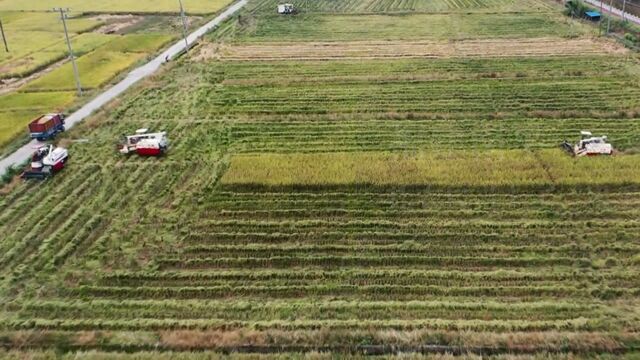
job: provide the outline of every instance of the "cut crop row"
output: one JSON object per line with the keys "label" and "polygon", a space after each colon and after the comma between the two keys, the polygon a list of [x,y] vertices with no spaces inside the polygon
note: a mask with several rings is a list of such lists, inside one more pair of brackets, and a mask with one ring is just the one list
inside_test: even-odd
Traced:
{"label": "cut crop row", "polygon": [[585,300],[632,298],[640,296],[640,289],[608,288],[604,287],[580,288],[565,285],[544,287],[532,286],[497,286],[448,287],[416,285],[410,286],[382,285],[357,286],[353,285],[327,285],[314,286],[282,286],[278,287],[252,286],[231,287],[225,286],[215,287],[122,287],[82,286],[60,290],[62,295],[70,297],[79,296],[99,297],[119,299],[144,299],[153,298],[176,299],[216,299],[233,298],[256,299],[267,297],[275,299],[300,298],[318,299],[323,298],[335,299],[388,300],[402,301],[431,299],[439,297],[478,297],[537,299],[566,299],[571,298]]}
{"label": "cut crop row", "polygon": [[624,149],[640,141],[640,123],[636,120],[564,120],[542,119],[489,120],[475,120],[431,120],[427,121],[413,120],[379,121],[375,120],[351,121],[346,120],[330,122],[318,120],[312,123],[294,122],[264,122],[259,125],[254,123],[234,124],[230,132],[232,139],[231,147],[237,152],[329,152],[371,150],[385,150],[440,149],[444,147],[455,149],[482,148],[526,148],[556,147],[563,139],[574,139],[579,129],[588,129],[597,134],[607,134],[617,149]]}
{"label": "cut crop row", "polygon": [[274,302],[224,301],[182,300],[178,301],[166,300],[95,300],[90,302],[74,301],[57,301],[32,301],[23,305],[19,311],[20,317],[49,318],[99,319],[108,317],[117,318],[142,318],[179,317],[185,319],[234,319],[265,321],[270,319],[277,320],[307,319],[326,320],[347,320],[354,319],[389,320],[396,319],[407,320],[420,318],[427,319],[469,320],[473,319],[494,320],[520,320],[545,321],[578,318],[596,318],[608,315],[606,308],[600,306],[551,302],[538,302],[514,304],[510,303],[488,302],[483,303],[459,301],[453,302],[424,302],[420,301],[404,302],[370,302],[362,301],[348,302],[342,301],[320,302],[290,301]]}
{"label": "cut crop row", "polygon": [[590,267],[592,261],[587,258],[563,257],[495,257],[431,256],[422,255],[404,256],[393,255],[381,257],[377,255],[373,256],[357,256],[353,255],[335,256],[326,255],[308,256],[243,257],[221,258],[165,257],[158,258],[156,262],[161,269],[194,269],[257,268],[319,267],[323,268],[360,267],[404,267],[409,266],[416,268],[437,269],[445,266],[449,269],[487,269],[533,267],[560,266],[567,266]]}
{"label": "cut crop row", "polygon": [[[246,61],[224,62],[212,67],[208,64],[194,64],[190,71],[199,71],[209,76],[222,78],[225,85],[241,84],[245,81],[249,84],[289,84],[301,82],[345,81],[349,79],[390,80],[396,77],[410,81],[422,78],[434,80],[454,80],[500,78],[529,78],[554,80],[611,76],[616,76],[626,73],[630,60],[623,57],[618,58],[609,56],[579,57],[503,59],[444,59],[425,61],[421,59],[395,59],[391,61],[353,61],[349,60],[337,61],[264,61],[250,62]],[[378,42],[376,43],[352,43],[361,46],[404,44],[408,46],[417,44],[398,42]],[[278,53],[278,48],[274,45],[274,52]]]}
{"label": "cut crop row", "polygon": [[126,330],[133,331],[182,329],[205,330],[226,330],[250,328],[260,330],[270,329],[289,330],[317,329],[334,330],[348,329],[352,331],[369,329],[389,329],[402,330],[421,329],[462,331],[466,330],[506,332],[521,331],[586,331],[607,330],[608,326],[599,320],[591,320],[582,318],[562,320],[540,321],[514,320],[457,320],[435,319],[413,320],[293,320],[248,321],[215,319],[141,319],[137,318],[121,319],[53,319],[31,318],[33,319],[4,319],[0,321],[0,327],[17,330],[29,329],[74,331],[83,330]]}
{"label": "cut crop row", "polygon": [[499,209],[493,210],[476,209],[472,210],[455,209],[449,210],[437,209],[420,209],[410,210],[380,209],[364,210],[327,208],[322,210],[314,210],[305,208],[264,210],[230,210],[208,211],[201,214],[204,218],[231,219],[270,219],[274,220],[281,219],[293,220],[300,219],[330,219],[334,218],[347,219],[401,219],[406,220],[427,218],[431,220],[442,219],[480,219],[489,221],[496,220],[554,219],[563,220],[596,220],[600,219],[615,220],[632,220],[640,218],[640,210],[636,208],[627,210],[619,208],[597,208],[589,207],[584,212],[579,209],[568,210],[564,209],[545,209],[503,210]]}
{"label": "cut crop row", "polygon": [[454,232],[444,229],[440,232],[401,232],[333,231],[327,229],[322,231],[312,232],[218,232],[212,231],[193,233],[188,234],[184,239],[185,243],[190,244],[244,245],[253,244],[279,244],[293,242],[300,244],[309,243],[319,245],[341,244],[354,246],[359,245],[380,245],[407,242],[419,244],[473,246],[478,245],[496,245],[517,246],[534,243],[543,246],[561,246],[569,243],[574,244],[598,246],[625,244],[638,244],[634,240],[640,231],[629,233],[612,233],[607,230],[593,229],[582,234],[564,235],[551,229],[546,233],[540,234],[540,229],[527,230],[507,230],[492,232],[474,232],[471,228],[467,231]]}
{"label": "cut crop row", "polygon": [[606,272],[602,270],[602,274],[587,271],[567,270],[555,270],[549,274],[541,274],[523,270],[473,271],[429,271],[394,269],[388,270],[347,269],[340,271],[298,270],[261,270],[257,269],[250,273],[244,270],[234,271],[218,271],[214,272],[202,271],[152,272],[121,272],[102,276],[97,283],[102,286],[158,286],[172,287],[195,286],[227,286],[231,287],[248,286],[291,286],[332,284],[365,286],[370,285],[384,285],[389,284],[406,286],[420,284],[457,287],[470,286],[480,283],[496,286],[555,286],[580,284],[582,286],[605,286],[611,288],[640,288],[640,282],[637,273]]}

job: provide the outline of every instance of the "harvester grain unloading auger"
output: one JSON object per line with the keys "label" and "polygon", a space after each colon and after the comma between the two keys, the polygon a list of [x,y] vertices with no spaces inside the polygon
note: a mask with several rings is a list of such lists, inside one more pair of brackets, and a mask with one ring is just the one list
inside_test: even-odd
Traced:
{"label": "harvester grain unloading auger", "polygon": [[121,154],[126,155],[136,153],[141,156],[162,156],[168,151],[169,143],[165,132],[150,133],[147,129],[138,129],[134,135],[125,136],[122,142],[118,145],[118,150]]}
{"label": "harvester grain unloading auger", "polygon": [[607,136],[603,136],[595,137],[591,132],[585,131],[581,131],[581,140],[577,142],[574,146],[566,140],[560,146],[566,151],[573,156],[589,156],[612,155],[614,150],[612,145],[608,141]]}

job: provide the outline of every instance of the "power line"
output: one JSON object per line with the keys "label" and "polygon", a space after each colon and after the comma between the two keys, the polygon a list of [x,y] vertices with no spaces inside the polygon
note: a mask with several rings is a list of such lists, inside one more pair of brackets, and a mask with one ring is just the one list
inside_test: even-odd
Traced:
{"label": "power line", "polygon": [[82,96],[82,88],[80,80],[79,74],[71,44],[68,34],[67,23],[66,25],[67,12],[70,10],[67,8],[54,8],[53,11],[59,12],[63,24],[65,36],[69,52],[69,56],[71,60],[75,78],[77,89],[79,96]]}

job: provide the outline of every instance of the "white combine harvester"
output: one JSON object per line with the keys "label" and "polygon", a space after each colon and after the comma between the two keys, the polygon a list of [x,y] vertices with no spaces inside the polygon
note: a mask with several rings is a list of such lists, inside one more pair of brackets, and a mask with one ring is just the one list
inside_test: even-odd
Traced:
{"label": "white combine harvester", "polygon": [[160,156],[166,153],[169,145],[166,132],[149,133],[147,129],[138,129],[135,135],[125,136],[124,141],[120,144],[118,149],[121,154],[127,154],[136,153],[141,156]]}
{"label": "white combine harvester", "polygon": [[67,149],[60,147],[55,147],[52,145],[48,145],[39,148],[32,156],[30,167],[22,173],[22,178],[27,179],[38,179],[43,180],[52,176],[64,168],[68,157],[68,153]]}
{"label": "white combine harvester", "polygon": [[285,4],[280,4],[277,6],[277,10],[278,14],[293,14],[295,13],[295,9],[293,4],[287,3]]}
{"label": "white combine harvester", "polygon": [[561,145],[568,152],[574,156],[589,156],[612,155],[613,151],[613,147],[607,140],[607,136],[594,137],[592,133],[587,131],[581,131],[582,138],[576,145],[572,145],[565,140]]}

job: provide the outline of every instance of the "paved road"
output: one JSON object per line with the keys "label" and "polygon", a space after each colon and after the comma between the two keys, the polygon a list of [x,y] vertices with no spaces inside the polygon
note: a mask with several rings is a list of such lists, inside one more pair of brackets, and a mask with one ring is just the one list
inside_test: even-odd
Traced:
{"label": "paved road", "polygon": [[[127,77],[112,87],[106,90],[77,111],[66,118],[66,128],[70,128],[83,120],[125,91],[140,80],[156,72],[167,58],[172,59],[185,50],[186,45],[183,38],[148,63],[130,72]],[[187,38],[187,42],[191,45],[205,34],[213,29],[226,19],[244,6],[245,6],[248,0],[241,0],[235,3],[214,19],[190,34]],[[0,174],[4,174],[10,166],[22,163],[30,157],[34,150],[38,146],[38,142],[34,140],[20,148],[0,161]]]}
{"label": "paved road", "polygon": [[[589,3],[598,9],[602,8],[603,12],[608,13],[612,13],[622,18],[623,14],[622,10],[621,10],[606,3],[602,3],[601,1],[597,0],[586,0],[587,3]],[[629,13],[625,13],[624,18],[636,24],[640,25],[640,18]]]}

